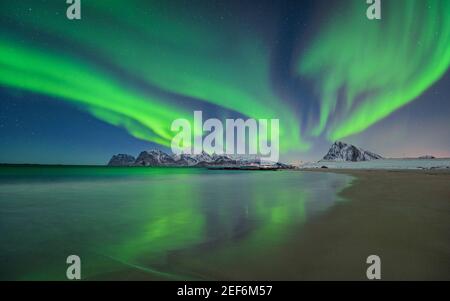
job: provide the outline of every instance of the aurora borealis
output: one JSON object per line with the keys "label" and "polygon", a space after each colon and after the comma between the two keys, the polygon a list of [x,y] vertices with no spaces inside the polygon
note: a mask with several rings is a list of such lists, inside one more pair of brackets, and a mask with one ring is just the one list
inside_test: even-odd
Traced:
{"label": "aurora borealis", "polygon": [[[450,1],[384,1],[385,20],[381,22],[367,22],[366,16],[357,13],[365,8],[363,1],[348,1],[350,4],[344,15],[331,20],[322,32],[299,60],[299,74],[311,76],[318,82],[320,96],[320,120],[311,133],[317,135],[322,133],[332,115],[340,109],[342,116],[337,116],[338,123],[331,122],[328,135],[332,140],[341,139],[362,131],[404,105],[413,100],[427,89],[446,72],[450,63]],[[343,95],[339,96],[342,89]],[[342,101],[342,106],[337,102]]]}
{"label": "aurora borealis", "polygon": [[[36,149],[30,161],[45,161],[60,156],[62,152],[81,151],[80,158],[69,162],[98,162],[103,155],[105,161],[115,150],[135,152],[143,148],[168,147],[174,134],[170,130],[171,121],[178,118],[191,118],[193,110],[201,110],[211,118],[276,118],[280,120],[280,152],[289,161],[307,158],[319,158],[325,146],[335,139],[363,142],[369,147],[380,145],[382,133],[388,133],[385,139],[394,143],[380,149],[386,155],[417,155],[418,151],[450,156],[450,139],[440,134],[448,123],[446,116],[450,113],[448,75],[450,60],[450,0],[413,0],[405,1],[383,0],[383,20],[370,21],[365,17],[366,3],[358,0],[326,1],[132,1],[115,0],[82,1],[82,20],[69,21],[65,15],[66,5],[64,0],[2,1],[0,5],[0,131],[3,147],[0,156],[1,162],[21,162],[19,148]],[[409,119],[416,125],[434,132],[422,140],[414,129],[398,131]],[[44,110],[52,121],[38,122],[39,118],[27,118]],[[47,158],[39,154],[49,144],[59,144],[52,154],[50,149]],[[97,159],[86,159],[90,149],[97,149]],[[75,138],[68,131],[69,124],[71,131],[78,133]],[[415,148],[405,152],[405,144]],[[53,131],[60,131],[56,139]]]}

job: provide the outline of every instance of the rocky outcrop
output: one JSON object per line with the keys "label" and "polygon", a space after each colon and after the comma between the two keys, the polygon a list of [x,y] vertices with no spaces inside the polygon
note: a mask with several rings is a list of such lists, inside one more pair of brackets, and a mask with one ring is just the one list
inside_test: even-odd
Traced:
{"label": "rocky outcrop", "polygon": [[354,162],[363,161],[367,161],[371,160],[382,159],[382,156],[365,150],[356,146],[339,141],[336,141],[330,148],[327,154],[323,157],[322,161],[350,161]]}
{"label": "rocky outcrop", "polygon": [[187,154],[175,155],[171,155],[159,150],[153,150],[149,151],[142,151],[136,159],[129,155],[124,155],[120,154],[112,157],[108,164],[110,166],[156,166],[175,166],[179,167],[190,166],[202,167],[228,165],[240,165],[257,163],[254,159],[251,163],[249,160],[231,158],[233,157],[227,155],[209,154],[205,152],[193,155]]}
{"label": "rocky outcrop", "polygon": [[174,165],[175,161],[173,157],[159,150],[153,150],[151,151],[145,151],[141,152],[136,160],[134,165],[137,166],[159,166]]}
{"label": "rocky outcrop", "polygon": [[113,155],[108,164],[108,166],[130,166],[134,165],[135,161],[136,161],[135,157],[127,154],[120,154],[116,155]]}
{"label": "rocky outcrop", "polygon": [[186,154],[176,155],[168,154],[160,150],[142,151],[135,160],[133,156],[121,154],[112,157],[108,164],[110,166],[137,166],[160,167],[209,167],[232,166],[240,167],[249,166],[257,167],[270,166],[270,165],[279,169],[287,169],[294,168],[294,166],[277,162],[268,165],[262,163],[260,159],[253,156],[231,156],[223,154],[210,154],[203,152],[200,154]]}
{"label": "rocky outcrop", "polygon": [[431,155],[426,155],[418,157],[418,159],[435,159],[435,157]]}

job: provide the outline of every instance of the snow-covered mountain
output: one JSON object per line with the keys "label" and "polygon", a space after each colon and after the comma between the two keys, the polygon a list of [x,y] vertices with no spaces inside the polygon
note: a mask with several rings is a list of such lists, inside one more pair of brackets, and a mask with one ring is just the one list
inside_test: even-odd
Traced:
{"label": "snow-covered mountain", "polygon": [[361,161],[367,161],[379,159],[382,159],[383,157],[379,155],[365,150],[350,144],[345,143],[340,141],[336,141],[330,148],[328,152],[321,161],[350,161],[354,162]]}
{"label": "snow-covered mountain", "polygon": [[203,151],[201,154],[197,154],[191,155],[190,154],[172,155],[175,161],[177,166],[205,166],[224,165],[228,164],[229,165],[233,165],[238,163],[230,157],[226,155],[221,155],[213,154],[211,155]]}
{"label": "snow-covered mountain", "polygon": [[134,164],[136,166],[153,166],[174,165],[175,163],[175,159],[171,156],[159,150],[153,150],[149,151],[144,151],[140,153],[136,160]]}
{"label": "snow-covered mountain", "polygon": [[136,161],[135,157],[127,154],[116,154],[118,155],[114,155],[110,160],[108,164],[108,166],[130,166],[134,165],[135,161]]}
{"label": "snow-covered mountain", "polygon": [[108,164],[110,166],[200,166],[198,167],[206,166],[229,165],[241,165],[247,162],[235,159],[227,155],[209,154],[203,151],[201,154],[191,155],[187,154],[175,155],[168,154],[160,150],[152,150],[150,151],[144,151],[140,153],[136,160],[132,155],[119,154],[112,157]]}

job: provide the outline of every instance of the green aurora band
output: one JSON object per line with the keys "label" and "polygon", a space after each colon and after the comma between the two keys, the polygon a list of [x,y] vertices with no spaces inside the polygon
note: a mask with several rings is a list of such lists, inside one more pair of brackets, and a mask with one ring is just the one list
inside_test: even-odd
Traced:
{"label": "green aurora band", "polygon": [[[319,29],[319,33],[297,62],[300,75],[312,79],[316,85],[316,90],[320,98],[320,116],[318,124],[311,130],[311,134],[317,136],[326,131],[327,139],[336,140],[361,132],[418,97],[445,74],[450,64],[450,0],[409,0],[405,1],[393,0],[382,0],[382,19],[369,21],[365,13],[367,6],[366,1],[353,0],[348,2],[349,6],[342,14],[331,16],[325,26]],[[339,97],[343,90],[345,97]],[[342,105],[337,104],[342,100]]]}
{"label": "green aurora band", "polygon": [[[83,58],[75,58],[73,53],[68,56],[57,45],[54,49],[38,50],[20,49],[21,35],[9,40],[3,37],[0,42],[2,46],[2,70],[0,84],[55,96],[82,104],[93,115],[111,124],[125,127],[133,136],[168,146],[174,133],[168,133],[172,120],[179,118],[191,119],[196,102],[207,102],[252,118],[280,118],[280,148],[284,150],[307,149],[309,145],[301,139],[299,124],[295,115],[287,106],[281,104],[270,88],[269,71],[269,48],[264,46],[254,33],[243,34],[236,25],[207,22],[207,26],[179,8],[171,9],[170,4],[160,4],[155,1],[101,1],[83,2],[83,19],[78,22],[69,22],[63,14],[55,16],[54,11],[61,11],[61,4],[55,1],[37,6],[29,1],[22,1],[13,5],[3,17],[11,20],[12,24],[22,24],[25,30],[36,29],[63,42],[68,42],[107,61],[111,65],[146,82],[151,87],[156,87],[163,91],[195,99],[194,103],[186,99],[182,110],[174,109],[179,105],[171,105],[169,97],[151,95],[147,100],[116,81],[114,86],[108,79],[108,84],[102,85],[106,89],[96,89],[95,83],[87,88],[91,81],[104,81],[108,74],[106,70],[91,68],[80,76],[77,65],[94,65]],[[66,95],[63,87],[39,88],[48,79],[44,76],[47,67],[55,69],[53,73],[62,76],[58,80],[65,81],[70,78],[76,90],[80,86],[89,90],[90,96],[73,91],[75,95]],[[45,64],[37,63],[39,70],[29,70],[19,65],[22,58],[17,55],[9,57],[6,48],[10,50],[19,49],[19,54],[33,66],[32,60],[47,60]],[[34,12],[25,18],[20,13],[26,11],[33,6]],[[23,82],[31,82],[36,80],[40,83],[24,86]],[[6,72],[15,71],[13,80]],[[44,53],[51,50],[56,52],[51,56]],[[143,135],[149,131],[156,135]],[[128,106],[138,108],[131,111]],[[72,66],[69,61],[77,61]],[[151,93],[143,87],[146,94]],[[108,91],[107,85],[114,90]]]}
{"label": "green aurora band", "polygon": [[[23,0],[10,5],[5,2],[0,3],[0,16],[5,24],[0,30],[0,86],[30,91],[67,101],[83,108],[97,118],[116,126],[124,128],[135,137],[168,147],[175,133],[170,131],[171,122],[178,118],[192,119],[192,112],[205,104],[232,111],[251,118],[280,119],[280,153],[309,150],[311,139],[324,135],[329,140],[339,139],[361,132],[419,96],[447,72],[450,61],[450,1],[383,1],[382,21],[368,21],[365,15],[367,4],[363,1],[348,1],[349,6],[343,15],[328,17],[311,42],[302,41],[303,49],[294,66],[302,80],[312,80],[319,99],[320,116],[317,124],[302,128],[298,112],[275,94],[270,78],[271,46],[256,29],[239,23],[221,19],[203,5],[173,1],[86,1],[82,3],[83,16],[81,21],[68,21],[65,15],[66,4],[58,0],[48,1]],[[120,78],[139,78],[139,84],[131,85]],[[197,18],[193,11],[201,13],[206,18]],[[182,97],[183,101],[174,100],[175,96]],[[102,58],[102,63],[97,63],[96,58]]]}
{"label": "green aurora band", "polygon": [[[113,124],[127,128],[135,137],[152,141],[165,145],[171,140],[170,124],[174,117],[185,113],[155,100],[149,105],[148,98],[122,89],[118,83],[103,76],[93,68],[86,66],[81,62],[62,58],[28,47],[22,47],[17,43],[10,43],[0,43],[0,82],[6,85],[58,97],[84,105],[92,114]],[[6,39],[2,38],[2,42]]]}

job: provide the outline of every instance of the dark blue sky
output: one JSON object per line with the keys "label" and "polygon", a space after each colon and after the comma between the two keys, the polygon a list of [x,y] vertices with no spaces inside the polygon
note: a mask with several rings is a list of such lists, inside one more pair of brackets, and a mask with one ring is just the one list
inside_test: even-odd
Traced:
{"label": "dark blue sky", "polygon": [[[134,90],[158,101],[149,103],[148,111],[165,106],[190,112],[199,108],[209,117],[246,117],[257,113],[248,100],[232,100],[237,106],[228,105],[219,99],[227,92],[231,95],[249,95],[261,103],[261,112],[280,113],[280,120],[291,118],[286,129],[295,133],[287,139],[298,139],[309,144],[309,149],[295,148],[297,141],[286,141],[290,148],[282,152],[282,160],[293,162],[321,159],[332,142],[328,134],[337,126],[345,123],[365,100],[360,97],[353,108],[344,114],[342,95],[353,84],[340,67],[344,57],[336,53],[336,67],[326,56],[321,70],[310,77],[299,72],[298,64],[310,49],[318,51],[331,39],[326,33],[330,24],[347,25],[338,17],[346,15],[349,1],[216,1],[197,2],[174,1],[148,8],[153,15],[129,15],[127,4],[141,14],[147,7],[146,1],[135,1],[119,4],[110,11],[103,6],[86,5],[84,19],[79,22],[92,22],[92,32],[102,32],[102,27],[116,31],[121,40],[115,40],[115,35],[94,35],[86,29],[62,35],[58,33],[56,24],[62,24],[69,31],[74,25],[59,15],[65,15],[64,1],[40,1],[1,3],[0,42],[6,47],[24,45],[33,51],[37,49],[68,61],[81,62],[94,67],[95,73],[100,79],[105,74],[117,80],[122,91]],[[140,139],[127,127],[93,115],[91,110],[96,107],[76,95],[71,101],[54,93],[46,93],[39,87],[26,85],[32,77],[25,71],[11,81],[4,72],[0,77],[0,163],[83,164],[105,164],[114,153],[126,153],[136,155],[143,150],[155,148],[168,149],[156,143],[154,138]],[[449,115],[450,111],[450,76],[447,68],[443,75],[426,86],[421,94],[364,129],[341,139],[388,157],[411,157],[426,154],[450,157]],[[326,127],[319,135],[313,135],[311,130],[319,121],[326,85],[334,82],[332,72],[340,71],[340,83],[335,89],[336,105],[330,113]],[[447,31],[434,30],[436,35],[430,45],[423,45],[419,36],[415,45],[418,55],[442,62],[448,59],[428,46],[443,44]],[[115,60],[115,47],[153,66],[161,61],[161,79],[158,71],[134,66],[135,60],[131,59],[129,64]],[[406,70],[415,76],[422,71],[430,73],[426,60],[422,60],[416,69],[406,65],[404,70],[384,70],[388,78],[404,77]],[[411,81],[380,85],[374,91],[368,79],[367,94],[399,89],[411,90]],[[8,61],[7,56],[0,64],[0,72],[18,67],[19,62]],[[200,80],[212,83],[196,90],[186,89],[179,81],[188,79],[188,87],[198,85]],[[54,24],[44,19],[32,19],[39,13],[45,16],[61,18]],[[136,29],[158,36],[144,42]],[[358,41],[359,30],[348,27],[351,41]],[[184,27],[200,35],[190,37],[180,36]],[[264,66],[247,64],[252,58],[256,61],[264,55]],[[139,117],[136,112],[121,118],[142,122],[134,118]],[[166,20],[182,25],[178,28],[163,25]],[[109,41],[107,46],[95,41],[91,44],[87,38]],[[161,29],[154,29],[153,18],[161,22]],[[262,43],[264,51],[258,53],[257,41]],[[241,61],[245,54],[243,48],[253,54]],[[216,41],[222,47],[219,52],[214,49]],[[440,5],[440,1],[429,0],[431,5]],[[318,37],[324,37],[315,42],[321,47],[314,48],[313,43]],[[147,126],[152,135],[158,129]],[[121,116],[122,111],[115,108],[114,114]],[[233,64],[231,74],[226,64]],[[383,74],[383,70],[376,70],[375,74]],[[206,53],[203,61],[199,53]],[[449,16],[440,16],[444,22]],[[145,57],[146,50],[153,54]],[[183,75],[185,69],[192,73]],[[215,50],[210,54],[208,46]],[[367,101],[380,102],[375,98]],[[340,49],[338,44],[331,49]],[[58,66],[48,66],[57,70]]]}

